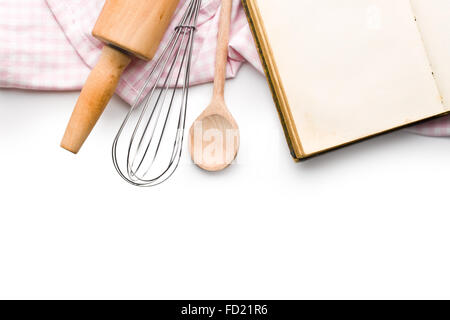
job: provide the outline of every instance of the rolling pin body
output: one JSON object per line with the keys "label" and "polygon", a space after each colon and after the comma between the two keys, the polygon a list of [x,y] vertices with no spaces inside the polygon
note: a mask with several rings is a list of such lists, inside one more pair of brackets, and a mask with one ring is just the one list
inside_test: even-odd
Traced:
{"label": "rolling pin body", "polygon": [[94,127],[115,91],[122,73],[130,63],[132,55],[145,60],[151,60],[156,52],[180,0],[107,0],[93,30],[93,35],[107,44],[104,48],[98,63],[92,71],[85,84],[73,112],[61,143],[61,147],[74,153],[78,152]]}

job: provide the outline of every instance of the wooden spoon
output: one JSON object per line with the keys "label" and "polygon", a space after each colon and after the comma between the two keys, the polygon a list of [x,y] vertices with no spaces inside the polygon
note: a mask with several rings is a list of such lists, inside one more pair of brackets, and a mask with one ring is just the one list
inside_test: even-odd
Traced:
{"label": "wooden spoon", "polygon": [[219,171],[224,169],[230,165],[237,155],[239,147],[239,129],[235,120],[227,108],[224,97],[224,91],[226,79],[226,68],[227,60],[231,18],[232,0],[222,0],[218,37],[215,68],[214,88],[212,100],[209,105],[194,122],[190,130],[190,152],[192,159],[196,165],[205,170],[210,171]]}

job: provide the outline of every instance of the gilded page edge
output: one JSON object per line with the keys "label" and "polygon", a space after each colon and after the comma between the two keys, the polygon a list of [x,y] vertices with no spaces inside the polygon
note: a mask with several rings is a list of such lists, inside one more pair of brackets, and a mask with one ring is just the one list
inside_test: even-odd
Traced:
{"label": "gilded page edge", "polygon": [[266,76],[267,80],[272,92],[273,99],[275,103],[291,153],[295,160],[299,160],[305,157],[305,153],[304,153],[293,117],[291,113],[289,105],[276,64],[274,60],[273,55],[259,10],[255,0],[242,0],[243,5],[253,36]]}

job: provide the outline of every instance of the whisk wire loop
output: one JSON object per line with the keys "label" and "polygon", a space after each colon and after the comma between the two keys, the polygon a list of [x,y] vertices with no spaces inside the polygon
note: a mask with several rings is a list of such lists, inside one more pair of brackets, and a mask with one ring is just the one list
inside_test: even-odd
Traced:
{"label": "whisk wire loop", "polygon": [[[181,158],[184,136],[193,47],[194,35],[201,4],[201,0],[190,0],[187,4],[184,15],[170,37],[168,42],[149,74],[134,103],[124,120],[113,142],[112,151],[113,164],[120,176],[126,181],[135,186],[153,186],[161,183],[170,178],[178,166]],[[173,144],[167,164],[163,163],[161,170],[154,168],[165,139],[171,117],[175,111],[179,111],[176,119],[176,130],[173,140]],[[120,144],[127,141],[125,166],[119,160]],[[134,124],[134,129],[128,131],[127,129]],[[127,139],[127,132],[131,133]]]}

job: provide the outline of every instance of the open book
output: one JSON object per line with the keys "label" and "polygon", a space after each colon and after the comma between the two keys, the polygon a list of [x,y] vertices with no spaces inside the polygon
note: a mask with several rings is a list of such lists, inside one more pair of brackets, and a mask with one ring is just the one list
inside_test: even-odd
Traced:
{"label": "open book", "polygon": [[293,156],[299,160],[367,138],[428,119],[444,115],[450,112],[450,0],[243,0],[244,5],[263,63]]}

